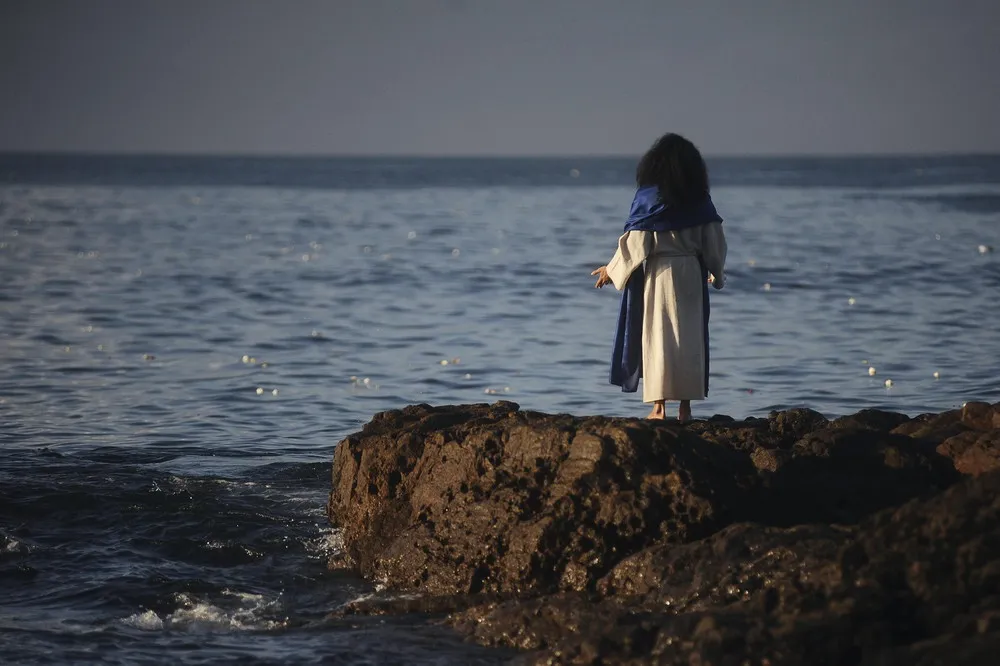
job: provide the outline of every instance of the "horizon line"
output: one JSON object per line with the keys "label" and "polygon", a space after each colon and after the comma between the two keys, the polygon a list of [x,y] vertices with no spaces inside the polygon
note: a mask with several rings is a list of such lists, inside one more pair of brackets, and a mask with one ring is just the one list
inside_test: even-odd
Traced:
{"label": "horizon line", "polygon": [[[333,159],[354,160],[481,160],[486,161],[531,159],[544,160],[607,160],[638,159],[639,154],[627,153],[589,153],[569,154],[547,153],[504,154],[424,153],[329,153],[309,152],[289,153],[273,152],[216,152],[85,150],[9,150],[0,148],[0,157],[20,156],[59,157],[166,158],[249,159],[292,159],[315,160]],[[795,152],[759,153],[716,153],[701,151],[705,159],[759,159],[770,160],[793,159],[831,159],[918,158],[1000,157],[1000,151],[855,152]]]}

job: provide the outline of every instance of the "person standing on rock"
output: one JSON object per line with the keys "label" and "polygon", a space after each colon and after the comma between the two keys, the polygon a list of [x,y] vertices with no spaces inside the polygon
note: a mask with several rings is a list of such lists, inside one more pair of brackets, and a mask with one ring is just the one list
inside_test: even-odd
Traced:
{"label": "person standing on rock", "polygon": [[590,273],[597,276],[596,289],[612,283],[622,294],[609,381],[626,392],[635,392],[643,378],[643,401],[654,405],[647,418],[665,419],[665,401],[679,401],[678,419],[685,422],[691,418],[690,401],[707,398],[709,373],[709,284],[720,290],[725,284],[724,264],[728,250],[721,219],[712,201],[706,165],[698,149],[686,138],[670,132],[658,139],[640,160],[636,172],[637,191],[618,248],[610,262]]}

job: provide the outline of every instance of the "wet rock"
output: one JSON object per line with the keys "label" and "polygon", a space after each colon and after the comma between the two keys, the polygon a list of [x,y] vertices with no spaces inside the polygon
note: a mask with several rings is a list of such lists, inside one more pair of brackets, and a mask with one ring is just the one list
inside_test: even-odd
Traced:
{"label": "wet rock", "polygon": [[683,545],[657,545],[623,561],[601,581],[594,596],[558,595],[537,599],[489,604],[456,614],[451,623],[483,644],[535,650],[531,663],[562,664],[845,664],[988,664],[1000,635],[1000,473],[960,483],[937,497],[881,512],[852,527],[810,526],[781,529],[736,524],[702,541]]}
{"label": "wet rock", "polygon": [[955,468],[959,473],[976,476],[996,470],[1000,470],[1000,429],[989,432],[978,432],[974,431],[966,432],[946,440],[936,448],[938,452],[952,460]]}
{"label": "wet rock", "polygon": [[676,612],[719,607],[753,600],[780,582],[787,585],[799,584],[804,572],[814,577],[824,563],[835,560],[840,548],[854,533],[853,528],[846,526],[806,525],[789,528],[767,527],[750,523],[740,523],[729,526],[711,537],[693,543],[676,546],[659,544],[625,559],[599,582],[597,589],[604,597],[628,598],[632,601],[669,607]]}
{"label": "wet rock", "polygon": [[872,430],[880,432],[890,432],[911,420],[907,415],[895,412],[872,409],[865,409],[854,414],[838,418],[831,422],[831,427],[855,430]]}
{"label": "wet rock", "polygon": [[777,449],[780,442],[770,431],[766,420],[749,421],[726,424],[702,422],[695,422],[686,425],[687,431],[696,434],[705,440],[720,444],[732,449],[749,453],[757,449]]}
{"label": "wet rock", "polygon": [[970,403],[960,410],[914,418],[870,409],[831,421],[811,410],[776,412],[767,419],[732,420],[720,417],[684,425],[599,417],[582,418],[522,411],[513,403],[437,407],[418,405],[382,413],[336,448],[329,508],[330,520],[343,529],[344,551],[333,565],[352,566],[387,590],[385,597],[358,601],[340,613],[452,613],[448,622],[482,644],[525,650],[527,663],[606,664],[974,664],[996,649],[1000,625],[1000,430],[992,426],[998,406]]}
{"label": "wet rock", "polygon": [[481,644],[496,647],[513,647],[523,650],[536,650],[573,641],[581,635],[603,635],[605,620],[627,613],[628,608],[614,600],[604,600],[591,594],[576,592],[561,592],[542,597],[489,603],[476,606],[453,615],[448,622],[462,633],[470,636]]}
{"label": "wet rock", "polygon": [[782,441],[788,443],[793,442],[813,431],[826,426],[828,422],[823,415],[813,410],[805,408],[799,408],[780,412],[772,412],[769,418],[769,430]]}
{"label": "wet rock", "polygon": [[983,402],[969,402],[962,406],[961,415],[961,422],[973,430],[982,431],[989,431],[995,429],[1000,428],[1000,403],[993,405]]}
{"label": "wet rock", "polygon": [[792,454],[786,450],[759,446],[753,449],[750,455],[751,461],[757,470],[769,472],[777,472],[786,462],[792,458]]}
{"label": "wet rock", "polygon": [[740,484],[753,484],[754,470],[747,458],[726,447],[705,441],[681,428],[634,420],[553,416],[524,412],[508,406],[417,407],[378,416],[357,435],[347,438],[336,450],[329,516],[342,529],[346,552],[365,576],[396,589],[439,595],[488,593],[511,594],[587,589],[622,558],[656,541],[681,543],[706,536],[731,521],[730,508],[739,505]]}
{"label": "wet rock", "polygon": [[952,436],[968,431],[970,428],[962,422],[961,410],[952,410],[937,414],[923,414],[892,429],[893,434],[905,435],[913,438],[927,441],[940,442]]}
{"label": "wet rock", "polygon": [[959,434],[949,437],[936,447],[937,452],[950,460],[954,461],[979,440],[984,434],[976,431],[964,431]]}
{"label": "wet rock", "polygon": [[868,430],[855,430],[842,427],[829,427],[810,432],[792,446],[792,456],[768,479],[766,498],[770,500],[766,517],[753,519],[773,525],[790,525],[810,522],[853,523],[875,511],[900,504],[912,498],[929,496],[946,488],[959,479],[954,466],[937,452],[932,444],[899,435]]}
{"label": "wet rock", "polygon": [[1000,402],[993,405],[982,402],[968,402],[959,410],[953,410],[936,415],[932,414],[922,415],[895,428],[892,432],[934,444],[938,453],[951,460],[956,470],[962,474],[979,475],[1000,468]]}
{"label": "wet rock", "polygon": [[712,420],[701,422],[695,422],[687,426],[690,431],[697,433],[704,439],[725,445],[738,450],[749,452],[759,448],[768,449],[786,449],[803,436],[812,431],[826,426],[829,422],[822,414],[810,409],[799,408],[785,411],[772,412],[767,419],[749,418],[741,422],[732,421],[726,422],[716,417]]}

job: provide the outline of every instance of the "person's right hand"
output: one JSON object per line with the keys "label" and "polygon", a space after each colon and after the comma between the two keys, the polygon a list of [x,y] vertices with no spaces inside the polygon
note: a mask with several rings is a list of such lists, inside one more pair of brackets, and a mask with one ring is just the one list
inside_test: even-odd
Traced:
{"label": "person's right hand", "polygon": [[592,272],[591,275],[598,275],[598,279],[595,284],[595,288],[600,288],[612,282],[607,272],[607,266],[601,266]]}

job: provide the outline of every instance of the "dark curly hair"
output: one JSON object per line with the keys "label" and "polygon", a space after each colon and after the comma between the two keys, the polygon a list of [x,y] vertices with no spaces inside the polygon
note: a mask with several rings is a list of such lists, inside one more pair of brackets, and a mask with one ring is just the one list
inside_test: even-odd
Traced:
{"label": "dark curly hair", "polygon": [[709,182],[707,168],[701,154],[691,141],[675,133],[668,133],[658,139],[639,161],[636,171],[636,185],[640,188],[654,185],[658,187],[661,201],[668,206],[681,207],[698,203],[709,195]]}

